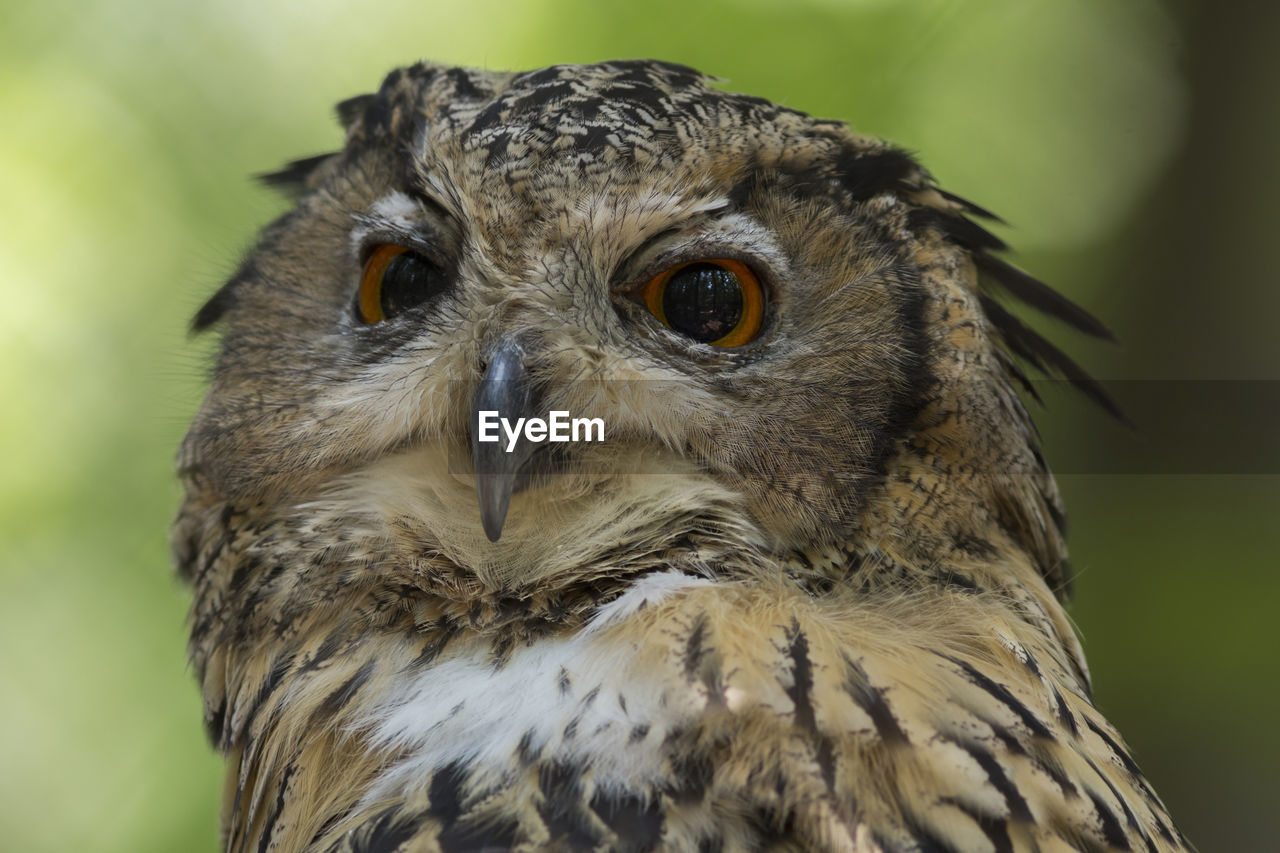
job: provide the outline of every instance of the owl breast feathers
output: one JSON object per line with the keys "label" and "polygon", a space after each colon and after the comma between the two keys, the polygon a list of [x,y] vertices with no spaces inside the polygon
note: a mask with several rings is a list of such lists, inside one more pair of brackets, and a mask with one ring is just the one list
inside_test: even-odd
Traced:
{"label": "owl breast feathers", "polygon": [[[214,381],[179,454],[186,494],[173,537],[180,572],[194,587],[191,652],[202,687],[208,732],[229,763],[222,825],[226,851],[1015,851],[1188,849],[1114,730],[1092,706],[1085,660],[1059,600],[1069,585],[1060,501],[1019,395],[1028,368],[1064,376],[1106,407],[1111,402],[1075,364],[1004,306],[1017,299],[1098,336],[1107,331],[1086,312],[995,255],[1004,245],[977,222],[992,215],[941,188],[903,151],[763,99],[722,92],[691,68],[631,60],[511,75],[421,64],[391,73],[378,92],[339,104],[346,145],[267,177],[298,198],[194,321],[223,329]],[[484,442],[483,418],[529,423],[555,412],[601,424],[602,440],[544,441],[529,429]]]}

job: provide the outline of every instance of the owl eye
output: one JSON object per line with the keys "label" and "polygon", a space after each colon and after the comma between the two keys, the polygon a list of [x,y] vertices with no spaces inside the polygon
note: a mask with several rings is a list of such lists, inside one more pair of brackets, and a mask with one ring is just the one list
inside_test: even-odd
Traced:
{"label": "owl eye", "polygon": [[356,300],[356,315],[365,324],[373,324],[392,318],[406,310],[429,300],[444,292],[449,284],[448,278],[438,266],[419,254],[405,247],[393,245],[380,245],[373,251],[364,267]]}
{"label": "owl eye", "polygon": [[764,290],[756,276],[744,263],[725,259],[711,259],[682,264],[667,270],[650,280],[643,289],[644,301],[650,312],[666,326],[699,342],[729,348],[741,346],[755,339],[761,329],[764,313]]}

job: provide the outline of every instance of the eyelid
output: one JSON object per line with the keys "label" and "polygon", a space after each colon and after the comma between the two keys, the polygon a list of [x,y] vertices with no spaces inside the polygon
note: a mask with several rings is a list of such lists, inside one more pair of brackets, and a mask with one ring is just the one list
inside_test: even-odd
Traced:
{"label": "eyelid", "polygon": [[443,252],[440,242],[428,239],[421,232],[413,232],[400,228],[390,228],[383,227],[368,230],[356,235],[356,260],[362,268],[380,247],[387,245],[396,245],[421,255],[434,264],[442,268],[450,268],[449,253]]}
{"label": "eyelid", "polygon": [[611,294],[643,300],[644,290],[655,277],[679,267],[703,261],[720,259],[734,262],[748,267],[761,287],[767,302],[772,303],[777,297],[775,266],[771,259],[742,249],[736,245],[708,240],[704,242],[685,243],[647,259],[642,267],[611,288]]}
{"label": "eyelid", "polygon": [[452,265],[450,260],[456,253],[457,236],[451,221],[429,213],[424,210],[412,217],[400,216],[393,218],[374,212],[353,214],[355,225],[350,233],[354,254],[362,266],[379,246],[387,244],[401,245],[422,255],[443,268]]}

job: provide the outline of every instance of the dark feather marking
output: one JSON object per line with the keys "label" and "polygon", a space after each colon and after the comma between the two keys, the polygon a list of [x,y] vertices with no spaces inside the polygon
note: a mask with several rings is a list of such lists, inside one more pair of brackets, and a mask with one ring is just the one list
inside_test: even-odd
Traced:
{"label": "dark feather marking", "polygon": [[1092,720],[1086,715],[1084,719],[1087,726],[1092,731],[1110,748],[1113,754],[1120,762],[1131,778],[1143,791],[1149,802],[1159,805],[1160,801],[1158,797],[1136,763],[1125,749]]}
{"label": "dark feather marking", "polygon": [[816,731],[816,722],[814,709],[811,700],[811,692],[814,684],[812,666],[808,654],[808,640],[797,620],[793,620],[789,633],[790,641],[787,652],[791,662],[792,685],[783,688],[794,704],[794,717],[796,725],[808,731]]}
{"label": "dark feather marking", "polygon": [[341,127],[345,130],[349,129],[355,122],[361,118],[366,110],[375,99],[376,95],[368,93],[344,99],[335,105],[335,113]]}
{"label": "dark feather marking", "polygon": [[819,731],[812,699],[814,680],[812,664],[809,655],[808,639],[797,620],[793,620],[789,633],[790,641],[787,652],[791,660],[792,684],[783,688],[794,705],[794,724],[812,735],[814,742],[814,757],[825,783],[830,790],[834,791],[835,781],[834,748],[830,738]]}
{"label": "dark feather marking", "polygon": [[692,680],[696,678],[704,658],[711,650],[704,645],[707,625],[707,617],[705,613],[699,613],[695,620],[685,644],[684,661],[685,675]]}
{"label": "dark feather marking", "polygon": [[707,617],[705,613],[700,613],[694,620],[685,643],[685,650],[683,656],[685,674],[691,682],[700,682],[705,688],[708,702],[714,706],[722,706],[724,701],[722,681],[718,658],[713,655],[714,649],[708,642]]}
{"label": "dark feather marking", "polygon": [[229,824],[238,833],[245,828],[240,818],[241,814],[241,806],[246,794],[256,781],[256,768],[254,764],[256,757],[256,743],[251,733],[246,739],[244,746],[240,753],[238,771],[238,781],[231,811],[232,819]]}
{"label": "dark feather marking", "polygon": [[525,765],[532,764],[536,759],[540,753],[534,751],[532,746],[535,732],[531,729],[524,732],[517,745],[516,751],[521,763]]}
{"label": "dark feather marking", "polygon": [[[508,93],[504,93],[503,100],[512,107],[526,113],[531,109],[538,112],[549,111],[557,102],[574,95],[574,88],[568,80],[558,80],[554,82],[541,83],[521,92],[513,87]],[[588,108],[592,102],[581,103],[580,108]]]}
{"label": "dark feather marking", "polygon": [[1079,789],[1069,778],[1059,762],[1049,754],[1041,754],[1032,757],[1034,765],[1046,773],[1060,788],[1067,798],[1075,798],[1079,796]]}
{"label": "dark feather marking", "polygon": [[762,851],[785,849],[795,842],[796,807],[783,808],[781,804],[786,796],[786,780],[781,773],[771,774],[775,796],[771,801],[758,796],[753,803],[753,810],[743,815],[748,827],[748,836],[755,845],[752,849]]}
{"label": "dark feather marking", "polygon": [[454,96],[460,100],[480,100],[490,96],[491,92],[483,91],[477,87],[467,70],[462,68],[451,68],[445,72],[447,78],[454,88]]}
{"label": "dark feather marking", "polygon": [[284,769],[277,787],[276,797],[272,807],[264,822],[259,838],[258,853],[264,853],[268,850],[275,826],[284,808],[286,791],[290,780],[296,769],[294,762],[290,761]]}
{"label": "dark feather marking", "polygon": [[445,620],[439,620],[424,627],[427,639],[417,657],[404,668],[408,671],[414,672],[423,670],[433,663],[439,656],[453,637],[461,630],[454,624]]}
{"label": "dark feather marking", "polygon": [[1056,372],[1064,376],[1079,390],[1116,419],[1131,427],[1131,423],[1099,383],[1064,353],[1028,326],[989,296],[980,293],[979,300],[989,319],[1011,351],[1031,364],[1035,369],[1047,374]]}
{"label": "dark feather marking", "polygon": [[590,807],[618,837],[617,845],[613,849],[621,853],[641,853],[654,849],[661,840],[664,817],[657,800],[646,801],[640,797],[629,794],[608,795],[598,791],[591,800]]}
{"label": "dark feather marking", "polygon": [[382,135],[389,131],[392,123],[394,90],[408,74],[409,69],[396,69],[386,75],[376,94],[363,104],[363,111],[356,117],[364,131],[372,135]]}
{"label": "dark feather marking", "polygon": [[1007,224],[1003,219],[989,210],[963,197],[939,188],[934,188],[942,197],[953,203],[958,205],[971,215],[1001,224]]}
{"label": "dark feather marking", "polygon": [[882,193],[901,189],[908,178],[918,173],[919,167],[911,156],[902,150],[891,148],[877,150],[850,149],[842,152],[835,160],[834,165],[839,183],[857,201],[866,200]]}
{"label": "dark feather marking", "polygon": [[627,80],[638,83],[644,83],[655,77],[661,76],[672,89],[690,88],[707,83],[714,82],[718,79],[685,64],[649,59],[608,60],[601,65],[620,72],[619,79]]}
{"label": "dark feather marking", "polygon": [[938,569],[933,574],[939,584],[945,588],[964,593],[977,593],[982,590],[973,579],[953,566],[947,566]]}
{"label": "dark feather marking", "polygon": [[[1032,382],[1026,371],[1004,350],[996,350],[997,357],[1006,371],[1026,394],[1037,403],[1043,406],[1044,401],[1038,389]],[[1039,450],[1033,450],[1037,455],[1037,460],[1043,462],[1043,457],[1039,455]],[[1039,435],[1038,427],[1036,434]]]}
{"label": "dark feather marking", "polygon": [[824,782],[828,789],[834,794],[836,784],[834,747],[831,738],[820,734],[815,736],[815,745],[814,754],[815,760],[818,765]]}
{"label": "dark feather marking", "polygon": [[1030,822],[1032,818],[1030,810],[1025,800],[1000,764],[990,752],[975,744],[953,740],[951,741],[969,754],[980,766],[993,786],[1004,798],[1009,808],[1011,816],[1015,819]]}
{"label": "dark feather marking", "polygon": [[873,449],[867,458],[877,473],[884,473],[902,438],[910,434],[920,411],[929,400],[939,382],[928,366],[926,355],[932,348],[929,324],[925,319],[926,288],[921,286],[918,272],[903,267],[895,276],[899,284],[894,297],[894,307],[905,351],[899,365],[906,388],[911,389],[896,399],[878,435],[873,435]]}
{"label": "dark feather marking", "polygon": [[506,853],[514,848],[520,840],[518,822],[513,818],[506,818],[495,821],[485,822],[471,822],[463,821],[443,828],[437,838],[442,853]]}
{"label": "dark feather marking", "polygon": [[1053,693],[1059,720],[1067,727],[1073,737],[1079,737],[1079,728],[1074,715],[1067,706],[1065,699],[1059,690],[1055,686]]}
{"label": "dark feather marking", "polygon": [[296,674],[300,675],[312,672],[319,669],[342,648],[346,633],[345,627],[340,627],[327,636],[320,644],[310,658],[306,660],[299,667]]}
{"label": "dark feather marking", "polygon": [[1107,844],[1116,849],[1129,852],[1132,848],[1115,813],[1110,809],[1098,794],[1090,790],[1085,791],[1092,802],[1101,822],[1101,826],[1104,838]]}
{"label": "dark feather marking", "polygon": [[1027,751],[1014,733],[1001,725],[975,714],[981,721],[990,727],[993,734],[1005,747],[1012,755],[1028,755]]}
{"label": "dark feather marking", "polygon": [[261,560],[253,555],[248,555],[239,562],[227,584],[227,592],[230,596],[238,597],[248,582],[262,566]]}
{"label": "dark feather marking", "polygon": [[997,257],[982,252],[975,254],[974,260],[979,270],[1006,290],[1009,294],[1042,313],[1060,320],[1082,332],[1106,340],[1115,341],[1114,334],[1096,317],[1058,292],[1022,270]]}
{"label": "dark feather marking", "polygon": [[[1068,520],[1066,515],[1061,509],[1050,502],[1045,505],[1046,509],[1060,534],[1065,538],[1068,534]],[[1066,561],[1064,558],[1064,575],[1069,575],[1070,566],[1066,565]]]}
{"label": "dark feather marking", "polygon": [[432,776],[428,791],[430,814],[438,818],[443,826],[449,826],[462,815],[461,790],[466,779],[466,767],[456,760],[436,770]]}
{"label": "dark feather marking", "polygon": [[[1020,655],[1016,655],[1026,668],[1034,675],[1038,677],[1042,675],[1041,670],[1037,662],[1030,652],[1023,647],[1019,646]],[[1055,687],[1055,694],[1060,700],[1061,698]]]}
{"label": "dark feather marking", "polygon": [[255,259],[258,253],[279,241],[282,233],[288,230],[295,221],[307,213],[302,207],[296,207],[275,220],[263,231],[253,255],[245,258],[230,279],[198,310],[189,328],[193,334],[204,331],[219,320],[237,304],[241,287],[257,277],[259,273]]}
{"label": "dark feather marking", "polygon": [[398,806],[392,806],[378,813],[370,822],[365,824],[366,829],[362,832],[364,839],[355,849],[362,853],[391,853],[413,837],[417,829],[416,820],[403,814]]}
{"label": "dark feather marking", "polygon": [[[915,229],[936,228],[950,240],[970,250],[979,269],[1019,300],[1092,336],[1114,340],[1114,336],[1099,320],[1058,292],[1014,266],[987,253],[1005,248],[1005,242],[972,220],[930,207],[917,207],[908,214],[908,224]],[[1011,351],[1045,373],[1055,369],[1117,420],[1129,423],[1125,416],[1098,383],[1064,353],[984,293],[978,299]]]}
{"label": "dark feather marking", "polygon": [[334,151],[291,161],[281,168],[270,172],[260,173],[254,176],[260,183],[272,189],[280,190],[295,198],[301,195],[308,181],[317,169],[332,157],[337,156]]}
{"label": "dark feather marking", "polygon": [[958,666],[967,676],[972,683],[991,695],[1014,712],[1035,736],[1051,741],[1055,740],[1053,733],[1035,714],[1013,695],[1007,687],[994,681],[964,660],[937,652],[940,656]]}
{"label": "dark feather marking", "polygon": [[[294,659],[294,655],[290,654],[282,657],[274,663],[267,677],[260,687],[241,720],[242,725],[249,725],[256,717],[260,708],[279,685],[292,666]],[[228,747],[231,739],[235,737],[235,733],[228,733],[227,743]]]}
{"label": "dark feather marking", "polygon": [[951,241],[976,253],[986,251],[995,251],[1007,249],[1005,242],[970,219],[932,207],[925,206],[912,209],[907,216],[908,227],[916,231],[923,231],[933,227]]}
{"label": "dark feather marking", "polygon": [[843,687],[857,705],[870,716],[881,739],[887,744],[908,744],[908,739],[895,718],[884,695],[887,689],[872,687],[864,668],[847,656],[841,656],[847,669]]}
{"label": "dark feather marking", "polygon": [[453,853],[474,853],[481,850],[507,850],[516,843],[518,826],[509,820],[487,823],[468,819],[463,806],[462,792],[467,775],[466,766],[459,762],[452,762],[433,773],[428,792],[431,815],[439,820],[441,828],[438,838],[441,850]]}
{"label": "dark feather marking", "polygon": [[961,530],[953,534],[952,539],[955,546],[967,555],[984,560],[989,560],[997,555],[997,549],[990,541],[971,530]]}
{"label": "dark feather marking", "polygon": [[599,833],[589,820],[583,809],[580,775],[577,769],[563,762],[549,761],[539,768],[539,788],[543,796],[538,811],[551,835],[555,849],[592,848],[600,842]]}
{"label": "dark feather marking", "polygon": [[204,331],[224,317],[226,313],[232,309],[238,301],[238,291],[244,281],[255,276],[257,272],[254,262],[250,260],[245,262],[232,277],[213,294],[196,313],[191,322],[190,331],[194,334]]}
{"label": "dark feather marking", "polygon": [[1124,796],[1117,788],[1097,767],[1092,761],[1088,760],[1089,766],[1103,782],[1119,804],[1124,814],[1126,824],[1140,836],[1150,850],[1153,845],[1149,836],[1140,824]]}
{"label": "dark feather marking", "polygon": [[715,764],[711,757],[703,749],[677,750],[671,760],[672,774],[676,781],[668,793],[677,804],[688,805],[702,800],[711,783],[715,769]]}
{"label": "dark feather marking", "polygon": [[[495,128],[503,123],[503,113],[505,102],[501,100],[496,100],[477,113],[466,133],[471,136],[477,136]],[[496,134],[493,140],[500,140],[504,150],[510,139],[509,131],[505,134]],[[494,155],[491,149],[491,160]]]}
{"label": "dark feather marking", "polygon": [[499,670],[505,667],[509,662],[517,637],[514,632],[504,632],[493,639],[490,650],[489,659],[493,668]]}
{"label": "dark feather marking", "polygon": [[562,695],[567,695],[571,688],[571,681],[567,669],[562,666],[559,670],[557,678],[557,684],[559,691]]}
{"label": "dark feather marking", "polygon": [[724,837],[717,833],[709,836],[704,836],[699,839],[698,846],[698,853],[722,853],[724,845]]}
{"label": "dark feather marking", "polygon": [[332,716],[343,708],[346,704],[359,690],[369,678],[375,669],[376,660],[369,660],[364,664],[345,682],[326,697],[319,705],[313,717],[313,722],[317,721],[322,717]]}
{"label": "dark feather marking", "polygon": [[1145,779],[1140,769],[1125,749],[1091,719],[1086,716],[1085,720],[1086,724],[1110,749],[1123,766],[1136,780],[1140,780],[1145,787]]}
{"label": "dark feather marking", "polygon": [[763,178],[758,165],[753,164],[737,182],[727,195],[730,206],[736,209],[743,209],[760,188]]}
{"label": "dark feather marking", "polygon": [[211,743],[220,749],[225,750],[229,745],[229,734],[226,730],[227,716],[227,698],[224,694],[217,706],[205,709],[205,729]]}
{"label": "dark feather marking", "polygon": [[649,724],[637,724],[632,728],[628,737],[628,742],[633,744],[644,740],[647,736],[650,729]]}

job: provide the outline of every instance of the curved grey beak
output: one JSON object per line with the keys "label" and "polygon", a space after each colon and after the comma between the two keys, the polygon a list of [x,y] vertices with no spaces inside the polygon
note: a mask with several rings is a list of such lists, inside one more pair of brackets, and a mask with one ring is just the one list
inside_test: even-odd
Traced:
{"label": "curved grey beak", "polygon": [[470,425],[473,467],[482,524],[487,537],[493,543],[500,538],[518,473],[536,447],[521,434],[512,439],[502,424],[503,418],[513,429],[520,420],[531,416],[534,397],[524,362],[524,350],[516,339],[504,338],[488,353],[485,373],[473,400]]}

